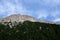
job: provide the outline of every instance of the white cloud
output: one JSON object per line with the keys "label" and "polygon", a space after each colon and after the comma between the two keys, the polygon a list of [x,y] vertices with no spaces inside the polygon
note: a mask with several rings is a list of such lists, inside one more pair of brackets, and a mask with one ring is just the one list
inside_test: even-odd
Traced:
{"label": "white cloud", "polygon": [[[53,20],[51,20],[51,21],[55,22],[55,21],[59,21],[60,19],[58,19],[60,17],[60,11],[59,10],[52,11],[50,12],[44,9],[42,10],[42,9],[37,11],[37,10],[35,14],[36,14],[38,19],[46,19],[49,15],[50,17],[52,16]],[[51,18],[50,18],[51,19]],[[47,20],[48,20],[48,19]],[[50,21],[50,20],[49,21]]]}
{"label": "white cloud", "polygon": [[60,5],[60,0],[24,0],[24,2],[29,3],[37,3],[47,6],[52,7],[56,7],[54,6]]}
{"label": "white cloud", "polygon": [[56,18],[58,19],[54,19],[53,22],[60,22],[60,18]]}
{"label": "white cloud", "polygon": [[52,12],[51,13],[51,14],[55,19],[51,21],[56,22],[60,22],[60,10],[56,10]]}
{"label": "white cloud", "polygon": [[54,7],[60,4],[60,0],[42,0],[41,3],[42,4],[47,6]]}
{"label": "white cloud", "polygon": [[54,10],[56,11],[52,11],[51,14],[53,17],[58,18],[60,15],[60,10]]}
{"label": "white cloud", "polygon": [[36,11],[36,14],[38,19],[42,18],[46,18],[48,16],[48,12],[45,10],[38,10],[40,11]]}
{"label": "white cloud", "polygon": [[14,14],[17,14],[15,13],[19,14],[18,13],[28,15],[30,15],[29,12],[32,13],[30,11],[26,10],[26,8],[21,4],[23,3],[18,3],[18,0],[16,0],[16,4],[11,3],[13,2],[7,1],[2,2],[3,4],[4,5],[0,4],[0,16],[1,14],[4,15],[5,14],[7,16]]}
{"label": "white cloud", "polygon": [[48,4],[53,3],[51,4],[56,4],[60,3],[60,0],[42,0],[43,2]]}
{"label": "white cloud", "polygon": [[[7,1],[7,0],[3,2],[1,2],[1,4],[0,4],[0,16],[2,14],[8,16],[12,14],[16,14],[16,13],[25,14],[25,15],[31,15],[31,16],[35,16],[35,14],[37,19],[40,19],[40,18],[47,18],[48,15],[50,15],[56,18],[53,20],[55,22],[55,21],[59,21],[60,20],[60,18],[58,18],[58,15],[60,15],[60,10],[54,10],[54,11],[48,12],[47,9],[44,9],[42,8],[36,11],[32,11],[31,10],[29,11],[29,10],[27,10],[24,6],[24,5],[22,5],[22,3],[17,0],[15,0],[15,2],[16,4],[13,4],[12,1]],[[60,0],[24,0],[24,1],[29,3],[30,2],[31,3],[32,2],[32,3],[39,3],[46,6],[52,6],[54,7],[60,4]],[[3,3],[3,6],[2,3]],[[34,13],[36,13],[34,14]],[[58,18],[58,19],[57,18]]]}

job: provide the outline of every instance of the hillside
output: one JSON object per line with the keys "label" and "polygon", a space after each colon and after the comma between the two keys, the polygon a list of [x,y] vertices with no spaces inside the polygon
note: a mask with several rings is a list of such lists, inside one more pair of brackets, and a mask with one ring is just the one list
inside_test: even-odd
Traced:
{"label": "hillside", "polygon": [[44,23],[36,22],[26,21],[22,22],[24,23],[19,22],[19,24],[15,26],[12,27],[14,28],[10,28],[9,25],[6,25],[0,24],[0,40],[60,40],[60,25],[52,24]]}

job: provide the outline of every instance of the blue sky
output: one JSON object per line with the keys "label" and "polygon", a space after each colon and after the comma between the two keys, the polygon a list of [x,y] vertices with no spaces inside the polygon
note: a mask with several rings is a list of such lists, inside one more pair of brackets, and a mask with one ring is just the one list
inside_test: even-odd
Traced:
{"label": "blue sky", "polygon": [[56,22],[60,21],[60,0],[0,0],[0,18],[1,18],[14,14],[20,14],[32,16],[36,18],[37,19],[51,21]]}

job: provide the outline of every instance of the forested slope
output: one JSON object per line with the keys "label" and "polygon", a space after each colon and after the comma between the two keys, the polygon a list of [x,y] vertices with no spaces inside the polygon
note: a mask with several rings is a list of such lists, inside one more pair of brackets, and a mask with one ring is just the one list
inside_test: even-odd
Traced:
{"label": "forested slope", "polygon": [[24,23],[20,23],[16,26],[15,26],[12,28],[9,27],[9,25],[6,25],[6,26],[2,24],[0,24],[0,40],[60,40],[60,25],[52,24],[48,24],[44,23],[36,22],[25,21]]}

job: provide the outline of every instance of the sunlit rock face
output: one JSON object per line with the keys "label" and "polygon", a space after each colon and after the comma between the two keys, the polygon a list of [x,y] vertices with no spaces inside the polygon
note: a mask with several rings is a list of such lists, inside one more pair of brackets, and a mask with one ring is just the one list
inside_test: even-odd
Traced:
{"label": "sunlit rock face", "polygon": [[31,21],[34,22],[35,20],[35,18],[30,16],[17,14],[13,14],[15,15],[11,15],[5,18],[0,19],[0,22],[10,22],[8,21],[15,22],[15,21],[18,22],[23,22],[29,20],[27,21]]}

